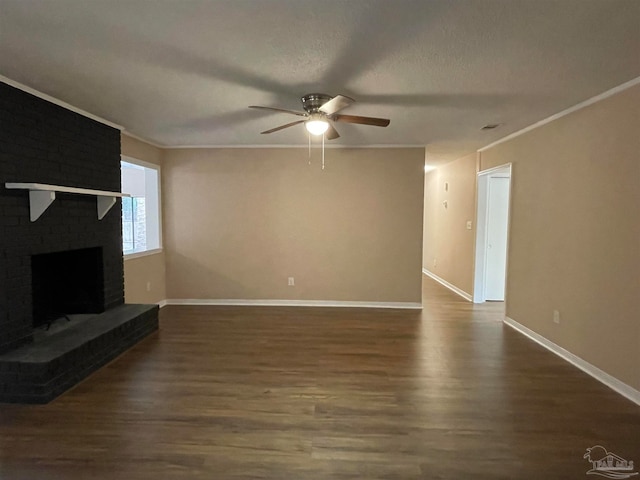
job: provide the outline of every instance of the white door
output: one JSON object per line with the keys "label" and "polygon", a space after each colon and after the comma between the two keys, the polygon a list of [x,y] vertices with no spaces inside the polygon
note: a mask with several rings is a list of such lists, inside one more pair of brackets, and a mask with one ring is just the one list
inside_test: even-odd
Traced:
{"label": "white door", "polygon": [[508,177],[489,177],[488,183],[487,226],[487,232],[485,278],[485,300],[504,301],[505,295],[505,286],[507,251],[508,217],[510,181]]}

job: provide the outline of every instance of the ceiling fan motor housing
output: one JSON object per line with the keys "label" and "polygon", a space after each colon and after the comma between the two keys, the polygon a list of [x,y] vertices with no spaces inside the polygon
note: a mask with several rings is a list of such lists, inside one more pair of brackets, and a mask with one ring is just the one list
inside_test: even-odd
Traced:
{"label": "ceiling fan motor housing", "polygon": [[301,97],[304,112],[274,107],[251,105],[250,108],[286,113],[305,118],[261,132],[261,134],[269,134],[303,123],[309,132],[314,135],[326,134],[328,141],[341,137],[331,122],[339,122],[386,127],[391,123],[389,119],[351,115],[345,115],[337,113],[354,103],[354,99],[344,95],[333,96],[321,93],[311,93]]}
{"label": "ceiling fan motor housing", "polygon": [[313,94],[308,94],[301,97],[303,108],[306,112],[310,113],[318,113],[321,106],[333,98],[332,96],[326,94],[318,93],[311,93]]}

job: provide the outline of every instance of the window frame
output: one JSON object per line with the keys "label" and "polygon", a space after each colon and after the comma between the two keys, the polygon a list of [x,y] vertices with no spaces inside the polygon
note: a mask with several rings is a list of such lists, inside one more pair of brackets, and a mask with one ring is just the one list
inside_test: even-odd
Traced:
{"label": "window frame", "polygon": [[[121,239],[121,246],[123,249],[123,259],[126,260],[157,254],[163,252],[163,239],[162,216],[161,168],[161,166],[156,164],[137,159],[126,155],[121,155],[121,170],[122,168],[122,162],[128,163],[145,168],[155,170],[157,179],[156,189],[158,198],[157,205],[158,247],[135,252],[127,253],[124,252],[124,246]],[[120,206],[121,216],[121,229],[122,227],[122,205]]]}

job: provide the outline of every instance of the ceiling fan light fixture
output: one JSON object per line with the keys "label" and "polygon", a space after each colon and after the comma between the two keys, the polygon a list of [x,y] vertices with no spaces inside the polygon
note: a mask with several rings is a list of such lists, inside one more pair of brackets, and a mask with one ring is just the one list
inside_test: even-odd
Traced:
{"label": "ceiling fan light fixture", "polygon": [[311,118],[305,122],[305,127],[310,134],[317,136],[322,135],[328,130],[329,126],[328,121],[321,115],[313,114],[309,117]]}
{"label": "ceiling fan light fixture", "polygon": [[391,123],[389,119],[382,118],[337,114],[356,101],[343,95],[332,96],[325,94],[312,93],[301,97],[304,112],[274,107],[251,105],[250,108],[290,114],[305,117],[302,119],[260,132],[262,134],[270,134],[303,123],[309,135],[322,136],[324,140],[335,140],[341,136],[334,127],[333,122],[339,122],[382,127],[386,127]]}

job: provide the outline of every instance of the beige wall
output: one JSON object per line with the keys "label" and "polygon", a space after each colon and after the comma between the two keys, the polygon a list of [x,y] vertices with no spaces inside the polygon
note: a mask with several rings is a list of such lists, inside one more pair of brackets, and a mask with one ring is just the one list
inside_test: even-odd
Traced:
{"label": "beige wall", "polygon": [[163,149],[154,146],[150,144],[127,135],[123,132],[121,135],[121,154],[136,159],[145,161],[157,165],[162,165]]}
{"label": "beige wall", "polygon": [[[165,259],[165,252],[134,258],[124,258],[125,299],[126,303],[159,303],[166,298]],[[123,134],[121,134],[121,154],[129,157],[158,165],[162,165],[163,150]]]}
{"label": "beige wall", "polygon": [[[422,214],[424,149],[327,149],[325,171],[320,170],[320,149],[314,149],[312,165],[308,164],[307,149],[178,149],[166,151],[163,168],[163,189],[168,299],[248,299],[389,302],[421,302]],[[287,277],[295,277],[295,287],[287,287]]]}
{"label": "beige wall", "polygon": [[[425,196],[423,249],[424,253],[423,267],[471,296],[473,293],[474,250],[475,236],[476,168],[477,154],[473,153],[460,159],[440,166],[425,175]],[[472,221],[472,230],[466,229],[466,221]],[[445,191],[445,184],[448,184],[448,191]],[[447,201],[447,208],[442,204]]]}
{"label": "beige wall", "polygon": [[[480,162],[482,170],[513,161],[511,224],[507,292],[507,315],[522,324],[636,389],[640,389],[640,311],[638,302],[640,287],[640,85],[625,91],[482,152]],[[560,310],[561,324],[552,323],[553,310]]]}

